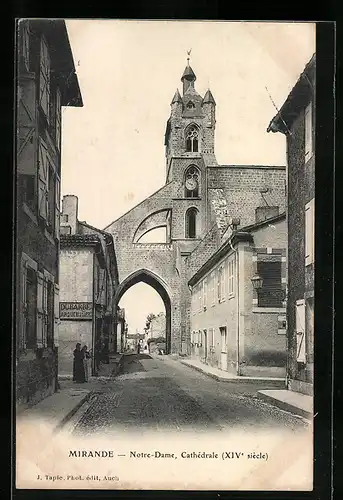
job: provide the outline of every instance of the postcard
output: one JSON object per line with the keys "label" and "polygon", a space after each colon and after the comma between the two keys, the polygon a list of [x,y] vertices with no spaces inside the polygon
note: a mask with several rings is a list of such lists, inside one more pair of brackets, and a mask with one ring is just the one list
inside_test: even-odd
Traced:
{"label": "postcard", "polygon": [[67,19],[20,19],[17,24],[17,57],[16,160],[17,192],[15,332],[16,436],[16,489],[312,491],[313,481],[314,267],[316,67],[316,24],[308,22],[245,22]]}

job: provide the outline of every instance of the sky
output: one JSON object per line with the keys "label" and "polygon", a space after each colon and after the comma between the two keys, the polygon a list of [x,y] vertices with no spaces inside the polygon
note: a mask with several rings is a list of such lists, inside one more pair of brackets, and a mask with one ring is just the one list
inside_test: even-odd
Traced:
{"label": "sky", "polygon": [[[216,119],[215,152],[219,164],[250,164],[285,165],[285,140],[283,136],[266,132],[270,120],[281,106],[307,63],[315,51],[315,25],[310,23],[268,23],[242,22],[67,20],[66,23],[84,104],[82,108],[62,108],[62,195],[73,194],[79,198],[79,219],[102,229],[162,186],[165,181],[165,162],[164,135],[172,98],[176,89],[182,90],[181,77],[187,61],[187,50],[191,50],[190,63],[197,77],[195,84],[197,90],[202,96],[209,87],[216,101]],[[163,303],[153,290],[148,294],[144,284],[137,284],[123,296],[121,305],[126,307],[131,329],[143,328],[147,313],[164,311]],[[144,290],[144,301],[141,307],[137,309],[137,301]]]}

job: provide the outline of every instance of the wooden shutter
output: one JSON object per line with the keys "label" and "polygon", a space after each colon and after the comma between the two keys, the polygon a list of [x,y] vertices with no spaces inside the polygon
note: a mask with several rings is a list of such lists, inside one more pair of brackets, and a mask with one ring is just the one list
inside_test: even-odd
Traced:
{"label": "wooden shutter", "polygon": [[43,314],[44,318],[43,323],[43,346],[46,347],[47,345],[48,323],[49,319],[48,312],[48,281],[45,276],[43,282]]}
{"label": "wooden shutter", "polygon": [[313,138],[312,121],[312,103],[311,101],[307,107],[306,106],[305,113],[305,160],[309,159],[312,156],[313,152],[313,143],[312,136]]}
{"label": "wooden shutter", "polygon": [[55,238],[59,240],[60,226],[60,180],[58,175],[56,173],[55,178]]}
{"label": "wooden shutter", "polygon": [[59,287],[56,283],[54,286],[54,346],[57,347],[59,346]]}
{"label": "wooden shutter", "polygon": [[296,356],[297,362],[306,363],[306,341],[305,318],[305,300],[298,300],[296,303],[296,332],[297,344],[296,342],[297,351]]}
{"label": "wooden shutter", "polygon": [[21,270],[21,313],[20,318],[21,322],[20,327],[20,345],[22,349],[26,349],[26,338],[27,316],[27,262],[23,260]]}
{"label": "wooden shutter", "polygon": [[207,278],[205,278],[203,282],[203,305],[205,309],[207,306]]}
{"label": "wooden shutter", "polygon": [[36,96],[36,87],[34,77],[31,75],[24,75],[19,78],[18,87],[18,107],[17,122],[18,126],[17,133],[17,168],[19,174],[36,175]]}
{"label": "wooden shutter", "polygon": [[306,204],[305,209],[305,265],[308,265],[314,262],[314,221],[314,198],[308,203]]}
{"label": "wooden shutter", "polygon": [[37,320],[36,324],[37,334],[37,348],[43,347],[44,331],[44,323],[45,317],[44,319],[43,302],[43,283],[44,281],[42,272],[38,272],[37,275]]}
{"label": "wooden shutter", "polygon": [[281,276],[281,262],[257,262],[257,271],[259,275],[263,278],[263,284],[262,289],[258,291],[258,307],[282,307],[282,299]]}
{"label": "wooden shutter", "polygon": [[56,91],[56,107],[55,111],[56,121],[56,138],[55,136],[56,142],[57,149],[60,150],[61,136],[61,115],[62,111],[61,106],[61,93],[59,88],[57,88]]}
{"label": "wooden shutter", "polygon": [[40,105],[44,112],[46,116],[47,120],[49,120],[50,93],[50,59],[47,45],[44,38],[42,36],[41,40],[40,63]]}
{"label": "wooden shutter", "polygon": [[39,213],[41,217],[47,220],[48,216],[48,207],[49,177],[49,166],[47,152],[47,147],[41,139],[39,142],[39,177],[38,181],[39,207]]}

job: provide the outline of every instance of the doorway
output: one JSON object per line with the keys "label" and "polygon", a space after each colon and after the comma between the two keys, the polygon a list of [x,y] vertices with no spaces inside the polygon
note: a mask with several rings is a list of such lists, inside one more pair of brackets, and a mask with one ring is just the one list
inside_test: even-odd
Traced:
{"label": "doorway", "polygon": [[220,327],[221,341],[221,369],[225,371],[227,371],[227,328],[225,327]]}

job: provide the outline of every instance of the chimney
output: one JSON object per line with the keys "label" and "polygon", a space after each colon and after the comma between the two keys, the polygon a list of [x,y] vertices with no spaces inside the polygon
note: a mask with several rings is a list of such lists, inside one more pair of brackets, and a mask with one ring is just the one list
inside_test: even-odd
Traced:
{"label": "chimney", "polygon": [[62,201],[62,219],[66,225],[69,225],[71,229],[70,234],[77,234],[78,208],[78,197],[74,195],[64,195]]}

